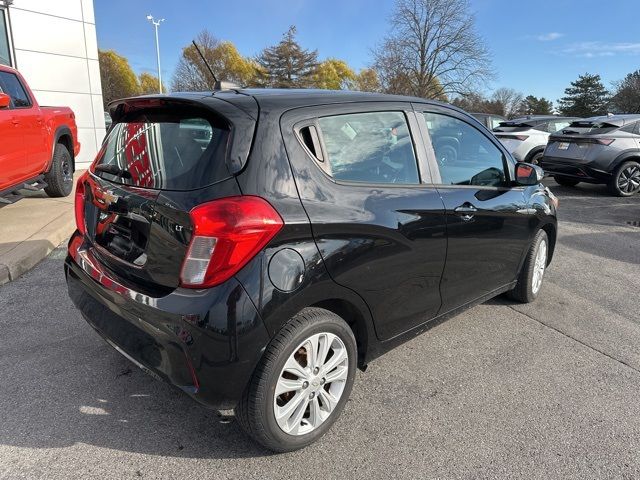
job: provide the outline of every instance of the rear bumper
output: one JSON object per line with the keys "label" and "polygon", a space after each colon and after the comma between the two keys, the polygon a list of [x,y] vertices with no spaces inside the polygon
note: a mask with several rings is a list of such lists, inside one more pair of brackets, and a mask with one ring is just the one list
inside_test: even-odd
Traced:
{"label": "rear bumper", "polygon": [[152,297],[136,291],[119,281],[95,260],[88,246],[76,232],[69,243],[69,254],[65,262],[65,271],[70,298],[86,320],[105,340],[137,365],[153,375],[179,388],[205,406],[217,409],[231,409],[237,404],[269,340],[268,334],[252,302],[239,282],[233,279],[213,289],[193,290],[179,288],[164,297]]}
{"label": "rear bumper", "polygon": [[594,167],[593,164],[573,162],[569,159],[544,156],[539,162],[539,166],[544,169],[546,174],[554,176],[556,175],[564,177],[571,178],[590,183],[607,183],[611,177],[611,173]]}

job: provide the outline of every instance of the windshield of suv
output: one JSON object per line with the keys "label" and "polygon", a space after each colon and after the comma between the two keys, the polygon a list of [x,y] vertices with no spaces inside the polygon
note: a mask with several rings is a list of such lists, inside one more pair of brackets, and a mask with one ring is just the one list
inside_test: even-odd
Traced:
{"label": "windshield of suv", "polygon": [[198,116],[161,113],[146,113],[114,125],[103,145],[94,168],[96,175],[114,182],[139,187],[172,190],[189,190],[203,187],[219,180],[219,168],[214,168],[214,164],[224,163],[229,132],[226,126],[216,125],[217,121]]}

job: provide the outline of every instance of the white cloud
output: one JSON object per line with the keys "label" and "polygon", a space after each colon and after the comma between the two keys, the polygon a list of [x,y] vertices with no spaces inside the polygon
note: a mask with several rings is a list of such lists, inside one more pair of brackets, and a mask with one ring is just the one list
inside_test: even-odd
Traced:
{"label": "white cloud", "polygon": [[535,39],[543,42],[552,41],[556,40],[564,36],[565,34],[557,32],[551,32],[547,33],[541,34],[535,36]]}
{"label": "white cloud", "polygon": [[562,54],[588,58],[605,57],[620,55],[640,55],[640,42],[627,42],[611,43],[596,41],[589,41],[570,44],[560,50]]}

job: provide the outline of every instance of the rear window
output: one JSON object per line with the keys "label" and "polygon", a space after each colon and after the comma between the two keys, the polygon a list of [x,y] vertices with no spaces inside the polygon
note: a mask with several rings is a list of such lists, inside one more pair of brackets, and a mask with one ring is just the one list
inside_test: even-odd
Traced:
{"label": "rear window", "polygon": [[95,168],[96,175],[114,182],[139,187],[166,190],[191,190],[207,186],[226,177],[225,157],[229,135],[228,127],[224,122],[201,113],[191,114],[181,114],[157,112],[137,114],[113,126],[99,153]]}

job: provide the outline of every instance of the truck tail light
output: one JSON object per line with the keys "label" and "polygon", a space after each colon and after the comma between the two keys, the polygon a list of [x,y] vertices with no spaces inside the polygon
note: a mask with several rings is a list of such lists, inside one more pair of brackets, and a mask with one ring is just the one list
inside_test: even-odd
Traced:
{"label": "truck tail light", "polygon": [[225,281],[235,274],[243,267],[279,232],[283,225],[283,220],[274,208],[264,199],[256,196],[235,196],[212,201],[194,207],[190,213],[193,230],[192,237],[181,269],[180,282],[181,286],[189,288],[199,288],[212,287]]}
{"label": "truck tail light", "polygon": [[76,186],[74,203],[76,226],[78,230],[82,235],[86,235],[85,210],[85,182],[90,173],[86,172],[80,176],[77,182]]}

